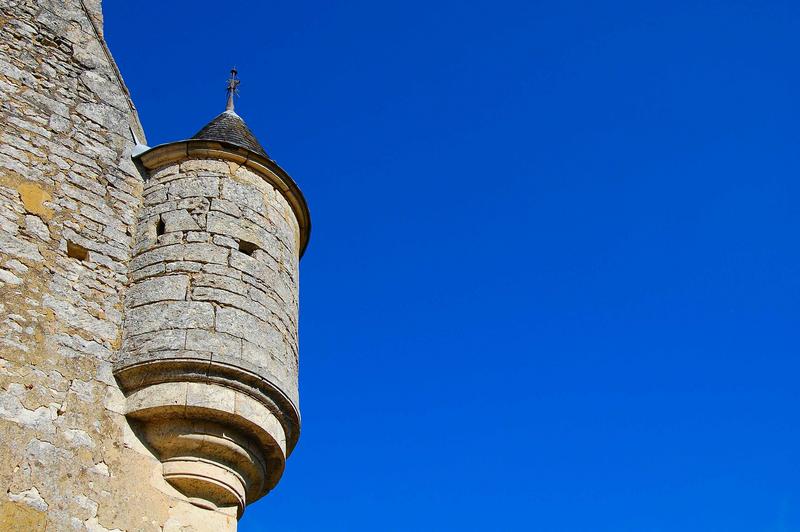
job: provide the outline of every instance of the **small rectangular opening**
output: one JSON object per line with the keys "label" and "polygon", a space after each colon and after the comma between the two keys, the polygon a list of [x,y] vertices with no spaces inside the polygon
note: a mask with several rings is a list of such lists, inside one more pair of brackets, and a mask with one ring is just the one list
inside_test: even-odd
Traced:
{"label": "small rectangular opening", "polygon": [[156,226],[156,235],[159,236],[165,234],[165,224],[163,219],[159,216]]}
{"label": "small rectangular opening", "polygon": [[67,256],[73,258],[77,259],[81,261],[88,261],[89,255],[89,251],[84,247],[70,241],[67,241]]}
{"label": "small rectangular opening", "polygon": [[257,245],[240,239],[239,244],[239,251],[248,255],[251,256],[255,250],[259,249]]}

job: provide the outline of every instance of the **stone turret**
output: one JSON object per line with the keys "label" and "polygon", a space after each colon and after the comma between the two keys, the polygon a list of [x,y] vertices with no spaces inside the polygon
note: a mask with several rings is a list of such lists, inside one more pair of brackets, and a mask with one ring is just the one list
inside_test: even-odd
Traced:
{"label": "stone turret", "polygon": [[198,506],[241,514],[246,505],[266,494],[280,480],[286,459],[298,440],[300,425],[298,394],[298,262],[308,242],[310,227],[309,212],[302,194],[290,176],[273,161],[232,107],[233,85],[227,109],[189,139],[158,146],[136,156],[146,175],[129,274],[131,281],[125,301],[122,347],[113,372],[126,396],[126,415],[137,435],[162,462],[164,479]]}

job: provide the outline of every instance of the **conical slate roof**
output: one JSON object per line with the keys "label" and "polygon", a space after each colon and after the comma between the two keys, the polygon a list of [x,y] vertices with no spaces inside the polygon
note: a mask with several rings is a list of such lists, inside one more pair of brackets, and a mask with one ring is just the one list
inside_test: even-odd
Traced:
{"label": "conical slate roof", "polygon": [[243,120],[232,110],[227,110],[212,120],[192,137],[194,139],[220,141],[227,142],[245,148],[265,157],[269,157],[264,149]]}

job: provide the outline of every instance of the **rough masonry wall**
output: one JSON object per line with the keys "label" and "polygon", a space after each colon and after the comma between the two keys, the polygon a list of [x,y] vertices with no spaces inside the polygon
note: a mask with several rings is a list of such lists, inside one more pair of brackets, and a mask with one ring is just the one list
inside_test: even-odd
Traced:
{"label": "rough masonry wall", "polygon": [[121,363],[128,364],[155,359],[190,358],[238,366],[271,381],[297,404],[298,346],[298,226],[290,206],[281,194],[248,168],[221,160],[193,159],[156,170],[145,184],[144,203],[137,229],[137,246],[130,266],[132,283],[127,299],[125,339]]}
{"label": "rough masonry wall", "polygon": [[112,360],[121,343],[122,306],[132,239],[143,183],[129,156],[134,143],[129,126],[138,127],[90,19],[100,22],[99,1],[89,2],[89,14],[80,0],[24,1],[6,0],[0,6],[0,321],[0,530],[172,530],[201,517],[211,530],[235,528],[235,519],[200,510],[182,501],[160,477],[159,463],[131,438],[123,415],[124,399],[112,375]]}

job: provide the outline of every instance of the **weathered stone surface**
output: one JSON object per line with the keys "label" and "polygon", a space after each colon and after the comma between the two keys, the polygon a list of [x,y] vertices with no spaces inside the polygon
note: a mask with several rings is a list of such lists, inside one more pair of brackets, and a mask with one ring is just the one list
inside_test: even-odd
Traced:
{"label": "weathered stone surface", "polygon": [[169,261],[179,261],[184,259],[185,249],[182,245],[176,244],[153,248],[138,255],[130,261],[130,270],[135,271],[150,265],[158,263],[165,263]]}
{"label": "weathered stone surface", "polygon": [[130,277],[132,281],[137,281],[145,278],[150,276],[154,276],[165,272],[165,267],[164,263],[155,263],[130,273]]}
{"label": "weathered stone surface", "polygon": [[165,212],[161,214],[161,218],[164,223],[165,229],[166,232],[183,231],[194,231],[201,230],[196,220],[191,216],[186,209]]}
{"label": "weathered stone surface", "polygon": [[242,345],[242,357],[243,363],[252,367],[262,376],[279,387],[283,390],[288,390],[288,394],[295,404],[299,404],[299,399],[297,393],[297,375],[296,368],[284,360],[274,354],[269,348],[262,346],[243,340]]}
{"label": "weathered stone surface", "polygon": [[230,265],[234,268],[244,273],[253,277],[262,283],[270,284],[276,273],[265,263],[254,258],[241,253],[232,253],[230,256]]}
{"label": "weathered stone surface", "polygon": [[[266,214],[267,208],[262,194],[256,187],[229,179],[222,182],[221,195],[221,199],[227,200],[241,207],[245,207],[257,212]],[[255,179],[261,179],[256,176]]]}
{"label": "weathered stone surface", "polygon": [[185,245],[185,259],[203,263],[207,263],[226,264],[229,253],[228,248],[217,246],[212,244],[196,243],[190,243]]}
{"label": "weathered stone surface", "polygon": [[180,165],[180,170],[184,173],[196,173],[198,172],[210,174],[211,178],[215,174],[227,174],[231,171],[228,162],[211,159],[192,159],[184,161]]}
{"label": "weathered stone surface", "polygon": [[162,235],[157,236],[157,245],[164,245],[177,244],[182,243],[183,239],[183,234],[180,232],[169,232]]}
{"label": "weathered stone surface", "polygon": [[204,287],[217,288],[242,295],[248,295],[248,285],[235,278],[225,275],[210,273],[203,273],[193,276],[192,286],[197,287]]}
{"label": "weathered stone surface", "polygon": [[218,310],[216,324],[217,331],[227,333],[246,340],[258,346],[281,352],[284,347],[283,338],[273,326],[257,318],[251,314],[236,308],[223,307]]}
{"label": "weathered stone surface", "polygon": [[32,215],[25,215],[25,226],[28,232],[36,236],[42,240],[46,241],[50,240],[50,234],[48,228],[38,216]]}
{"label": "weathered stone surface", "polygon": [[0,529],[10,532],[44,532],[46,528],[47,518],[44,512],[22,502],[0,502]]}
{"label": "weathered stone surface", "polygon": [[22,279],[11,272],[7,270],[0,269],[0,282],[1,282],[13,285],[19,285],[23,283]]}
{"label": "weathered stone surface", "polygon": [[[234,530],[235,516],[194,506],[159,476],[161,465],[139,441],[124,417],[124,397],[110,370],[120,345],[132,236],[140,208],[143,183],[129,156],[135,143],[131,128],[144,140],[126,94],[95,30],[102,34],[99,0],[25,0],[4,3],[0,10],[0,268],[0,434],[0,530],[177,530],[187,527],[212,530]],[[130,336],[131,349],[165,349],[185,345],[185,331],[160,330],[152,336]],[[131,273],[130,282],[165,274],[164,261],[154,261]],[[189,324],[203,322],[194,306],[175,320]],[[90,251],[85,259],[67,255],[68,241]],[[177,299],[181,288],[170,283],[150,285]],[[213,309],[210,303],[198,303],[205,311],[205,323],[213,325]],[[148,196],[149,204],[167,200],[167,189]],[[143,305],[151,296],[133,295],[128,302]],[[227,254],[219,254],[218,263],[227,266]]]}
{"label": "weathered stone surface", "polygon": [[223,333],[197,329],[191,329],[186,332],[186,349],[199,350],[211,350],[214,357],[223,356],[230,358],[239,358],[241,355],[241,339]]}
{"label": "weathered stone surface", "polygon": [[210,210],[222,212],[239,219],[242,215],[241,211],[237,205],[234,202],[218,198],[214,198],[211,203]]}
{"label": "weathered stone surface", "polygon": [[209,233],[205,232],[195,231],[191,231],[186,233],[186,242],[207,242],[210,237]]}
{"label": "weathered stone surface", "polygon": [[[99,0],[20,0],[0,6],[0,317],[0,530],[196,530],[235,530],[236,508],[202,509],[162,477],[163,465],[144,442],[140,426],[127,420],[133,391],[120,389],[116,371],[127,362],[143,367],[137,386],[148,376],[152,361],[192,365],[195,378],[233,379],[217,387],[183,384],[185,392],[172,399],[153,394],[149,401],[180,408],[214,409],[254,423],[276,442],[278,455],[287,453],[285,422],[246,392],[233,391],[236,375],[250,374],[252,387],[258,376],[285,391],[296,404],[297,340],[297,224],[283,197],[256,173],[227,160],[189,158],[154,169],[145,181],[130,156],[137,141],[145,142],[138,120],[104,46]],[[225,368],[210,376],[212,365]],[[178,371],[155,377],[172,379]]]}
{"label": "weathered stone surface", "polygon": [[207,230],[212,233],[228,236],[235,239],[239,239],[256,244],[262,248],[266,246],[271,237],[269,233],[261,227],[247,220],[240,218],[236,218],[221,212],[212,211],[208,214],[207,221]]}
{"label": "weathered stone surface", "polygon": [[[123,343],[123,353],[128,354],[133,354],[148,353],[162,351],[176,351],[186,348],[186,343],[187,332],[182,329],[161,329],[155,332],[133,335],[128,335]],[[197,346],[196,341],[193,348]]]}
{"label": "weathered stone surface", "polygon": [[231,238],[227,236],[217,234],[213,236],[212,240],[214,244],[229,248],[234,249],[238,251],[240,247],[239,242],[235,239]]}
{"label": "weathered stone surface", "polygon": [[37,244],[0,231],[0,249],[2,249],[4,254],[26,261],[35,262],[40,262],[43,258],[39,251]]}
{"label": "weathered stone surface", "polygon": [[172,198],[186,198],[196,196],[210,197],[218,195],[219,181],[217,177],[203,176],[201,177],[189,177],[171,182],[168,189],[168,196]]}
{"label": "weathered stone surface", "polygon": [[182,300],[186,299],[189,280],[188,276],[180,275],[167,275],[148,279],[136,284],[128,292],[126,300],[126,305],[130,307],[134,307],[159,301]]}
{"label": "weathered stone surface", "polygon": [[174,262],[169,262],[165,264],[166,271],[167,273],[180,272],[191,272],[189,273],[200,272],[203,268],[205,265],[199,262],[185,261],[178,261]]}
{"label": "weathered stone surface", "polygon": [[178,302],[160,302],[133,308],[127,312],[125,325],[127,334],[140,334],[149,332],[169,329],[208,328],[213,326],[214,320],[214,311],[211,303],[184,301]]}

